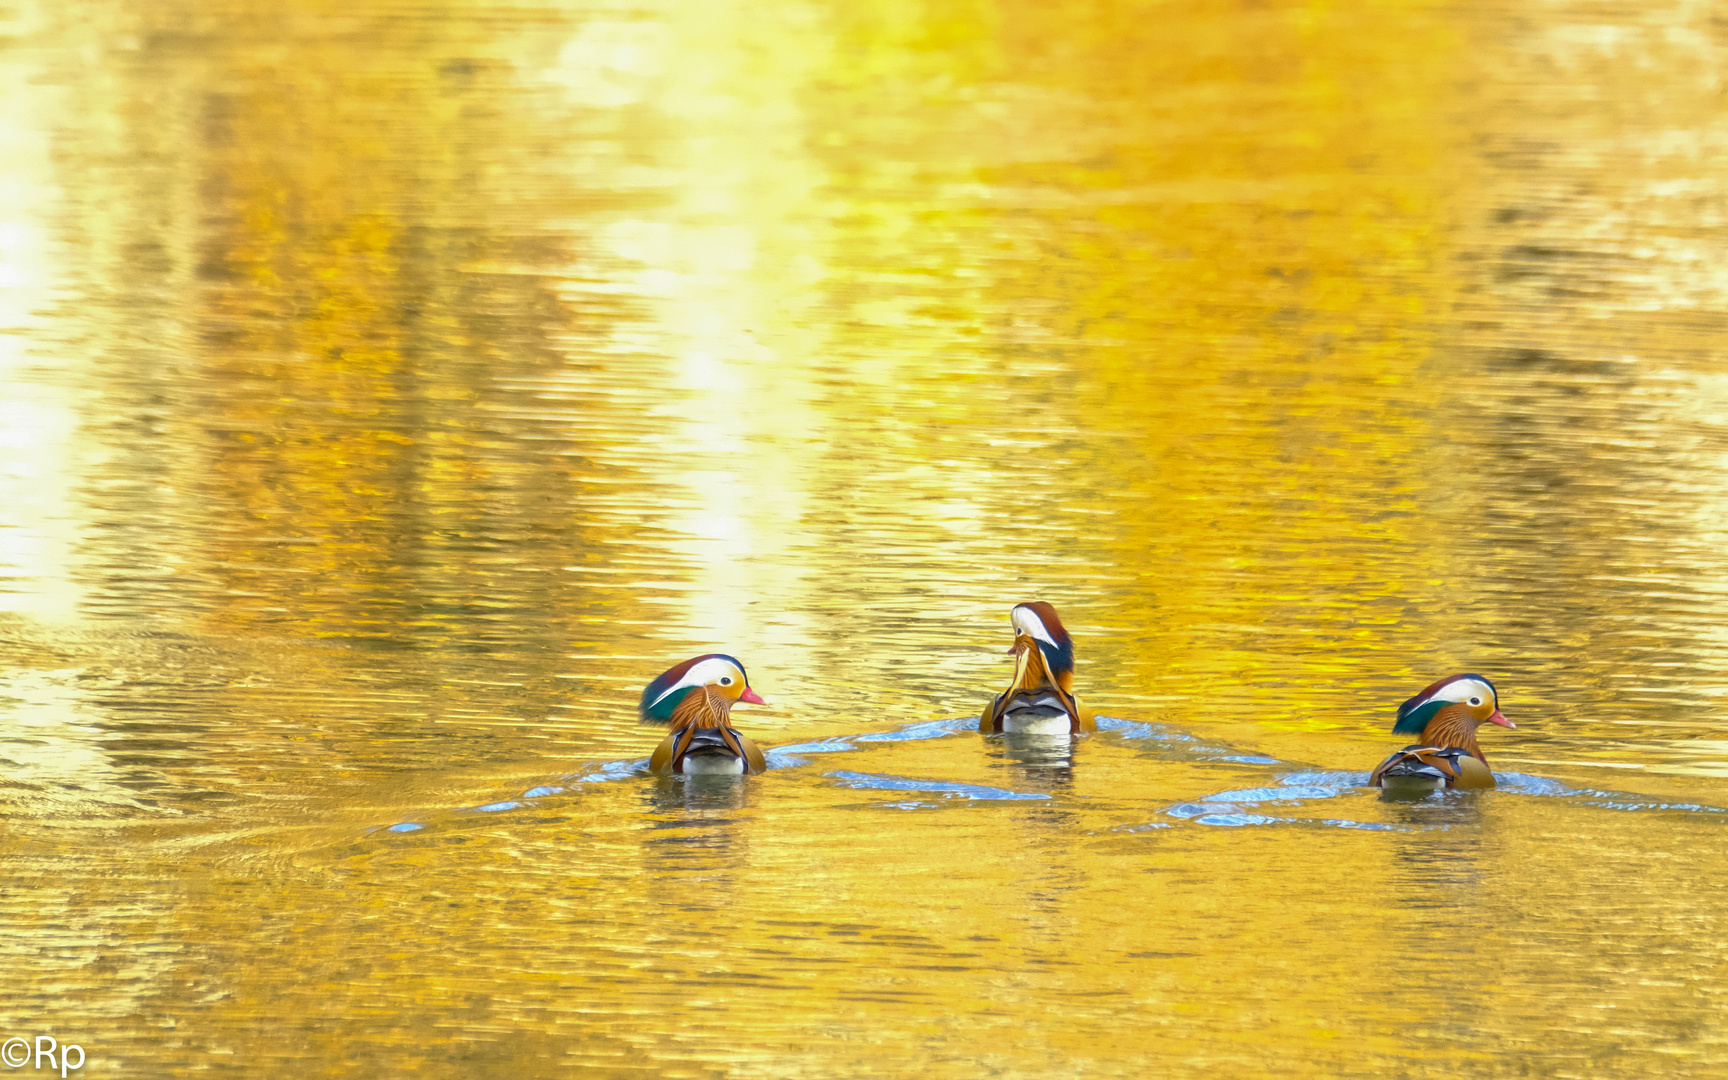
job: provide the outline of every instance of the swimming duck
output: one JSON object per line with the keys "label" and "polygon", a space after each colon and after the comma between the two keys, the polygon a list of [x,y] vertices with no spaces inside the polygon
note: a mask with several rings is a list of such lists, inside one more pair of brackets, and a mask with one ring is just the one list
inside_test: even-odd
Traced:
{"label": "swimming duck", "polygon": [[764,755],[754,743],[731,726],[729,713],[734,703],[767,704],[749,687],[743,666],[737,659],[723,654],[704,654],[675,665],[652,681],[643,691],[638,710],[643,722],[670,724],[671,732],[650,757],[649,769],[661,775],[758,774],[766,770]]}
{"label": "swimming duck", "polygon": [[983,733],[1072,734],[1097,730],[1092,714],[1082,709],[1072,692],[1074,657],[1072,641],[1051,604],[1041,601],[1019,604],[1010,612],[1016,640],[1008,652],[1016,657],[1016,672],[1010,687],[992,701],[981,717],[979,729]]}
{"label": "swimming duck", "polygon": [[1439,789],[1490,788],[1496,783],[1475,735],[1481,723],[1493,723],[1510,729],[1516,726],[1498,711],[1497,690],[1485,676],[1465,673],[1442,679],[1400,705],[1393,732],[1419,735],[1420,742],[1396,752],[1371,773],[1370,784],[1396,794],[1424,794]]}

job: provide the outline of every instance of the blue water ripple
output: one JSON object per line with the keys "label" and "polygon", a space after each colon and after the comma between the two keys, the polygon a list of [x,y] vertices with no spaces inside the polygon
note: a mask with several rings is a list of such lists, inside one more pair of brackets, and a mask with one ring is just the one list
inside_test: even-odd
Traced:
{"label": "blue water ripple", "polygon": [[920,741],[941,738],[954,734],[965,728],[976,726],[977,720],[966,718],[952,719],[914,723],[896,731],[870,734],[855,737],[857,742],[893,742]]}
{"label": "blue water ripple", "polygon": [[1509,772],[1497,774],[1498,790],[1541,797],[1552,797],[1578,800],[1581,804],[1610,809],[1634,811],[1675,811],[1710,814],[1728,814],[1728,808],[1698,803],[1672,803],[1657,801],[1646,796],[1608,790],[1573,788],[1561,782],[1544,777]]}
{"label": "blue water ripple", "polygon": [[770,755],[785,754],[814,754],[844,752],[857,749],[850,741],[840,736],[815,742],[793,744],[775,747],[765,752]]}
{"label": "blue water ripple", "polygon": [[[1514,772],[1496,773],[1496,791],[1511,794],[1576,800],[1579,804],[1609,809],[1633,811],[1672,811],[1709,814],[1728,814],[1728,808],[1698,803],[1670,803],[1618,791],[1575,788],[1552,778]],[[1328,794],[1309,797],[1325,797],[1341,794],[1347,789],[1368,787],[1368,774],[1336,771],[1283,774],[1277,780],[1291,788],[1306,787],[1326,790]],[[1224,796],[1235,796],[1243,793],[1229,792],[1209,797],[1202,801],[1227,801]]]}
{"label": "blue water ripple", "polygon": [[1544,777],[1512,772],[1501,772],[1496,775],[1497,787],[1502,790],[1540,796],[1554,796],[1563,797],[1579,794],[1577,790],[1559,781]]}
{"label": "blue water ripple", "polygon": [[[1317,824],[1339,829],[1371,829],[1380,833],[1408,833],[1409,829],[1393,824],[1376,824],[1369,821],[1351,821],[1350,817],[1326,817],[1322,819],[1309,819],[1305,817],[1275,817],[1268,814],[1222,814],[1215,805],[1209,807],[1198,802],[1180,802],[1164,812],[1168,816],[1198,824],[1209,824],[1218,828],[1241,828],[1250,824]],[[1122,826],[1130,831],[1148,826]],[[1158,828],[1174,828],[1169,824],[1161,824]]]}
{"label": "blue water ripple", "polygon": [[1207,802],[1238,803],[1254,803],[1274,801],[1290,801],[1331,798],[1343,793],[1339,789],[1308,785],[1292,785],[1277,787],[1243,789],[1221,792],[1205,796],[1202,801]]}
{"label": "blue water ripple", "polygon": [[[1659,810],[1714,814],[1728,813],[1728,809],[1705,804],[1689,803],[1627,802],[1609,798],[1591,798],[1583,800],[1585,805],[1624,810]],[[1627,797],[1620,793],[1592,791],[1582,791],[1577,794],[1593,796],[1609,796],[1620,795],[1621,799]]]}
{"label": "blue water ripple", "polygon": [[1290,822],[1296,819],[1274,817],[1256,814],[1234,813],[1207,813],[1191,819],[1197,824],[1218,827],[1239,827]]}
{"label": "blue water ripple", "polygon": [[1249,764],[1282,764],[1277,759],[1257,754],[1244,754],[1230,748],[1207,743],[1191,735],[1165,726],[1110,717],[1097,717],[1099,730],[1114,732],[1124,739],[1147,740],[1162,744],[1168,752],[1179,758]]}
{"label": "blue water ripple", "polygon": [[566,777],[576,783],[596,783],[631,778],[641,774],[646,770],[649,758],[635,760],[604,763],[591,772],[583,774]]}
{"label": "blue water ripple", "polygon": [[1042,793],[1020,793],[992,787],[955,782],[926,780],[843,771],[837,771],[824,774],[847,787],[878,790],[913,791],[939,793],[951,798],[960,797],[976,800],[1048,800],[1052,796]]}
{"label": "blue water ripple", "polygon": [[947,737],[975,725],[975,721],[968,718],[956,718],[945,720],[918,722],[894,731],[851,736],[837,736],[817,741],[776,747],[764,752],[772,768],[800,767],[809,763],[799,755],[848,752],[859,749],[858,743],[899,742],[923,741]]}
{"label": "blue water ripple", "polygon": [[1292,786],[1307,786],[1342,790],[1351,788],[1366,787],[1368,783],[1369,773],[1365,772],[1330,771],[1314,771],[1283,774],[1277,777],[1279,783]]}

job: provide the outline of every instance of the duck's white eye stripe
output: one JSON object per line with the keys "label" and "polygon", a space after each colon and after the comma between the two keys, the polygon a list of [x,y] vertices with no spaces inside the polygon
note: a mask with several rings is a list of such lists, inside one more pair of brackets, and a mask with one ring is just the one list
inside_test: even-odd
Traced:
{"label": "duck's white eye stripe", "polygon": [[1029,608],[1023,606],[1014,608],[1011,613],[1011,621],[1017,632],[1027,633],[1037,639],[1055,647],[1056,643],[1039,617]]}
{"label": "duck's white eye stripe", "polygon": [[1462,704],[1467,703],[1474,707],[1480,705],[1493,697],[1492,689],[1479,680],[1467,679],[1455,681],[1436,693],[1431,700],[1436,700]]}
{"label": "duck's white eye stripe", "polygon": [[720,678],[730,678],[730,673],[739,669],[727,661],[718,657],[711,657],[692,667],[679,682],[663,691],[650,706],[651,707],[678,690],[688,687],[701,686],[716,681]]}

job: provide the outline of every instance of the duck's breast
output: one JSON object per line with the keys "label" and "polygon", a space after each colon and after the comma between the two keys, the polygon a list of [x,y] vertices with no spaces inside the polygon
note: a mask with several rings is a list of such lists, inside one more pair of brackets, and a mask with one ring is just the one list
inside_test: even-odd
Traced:
{"label": "duck's breast", "polygon": [[1068,735],[1071,730],[1071,719],[1065,714],[1055,716],[1009,713],[1003,720],[1003,732],[1008,733],[1050,735]]}
{"label": "duck's breast", "polygon": [[742,775],[745,771],[743,761],[736,757],[717,754],[708,754],[698,755],[692,754],[685,757],[682,771],[686,775]]}
{"label": "duck's breast", "polygon": [[1424,775],[1409,775],[1387,774],[1382,781],[1382,790],[1389,796],[1396,798],[1407,798],[1422,797],[1441,789],[1446,785],[1443,777]]}
{"label": "duck's breast", "polygon": [[1492,788],[1496,786],[1496,780],[1489,767],[1483,762],[1473,756],[1462,756],[1456,763],[1459,775],[1453,786],[1462,789],[1473,789]]}

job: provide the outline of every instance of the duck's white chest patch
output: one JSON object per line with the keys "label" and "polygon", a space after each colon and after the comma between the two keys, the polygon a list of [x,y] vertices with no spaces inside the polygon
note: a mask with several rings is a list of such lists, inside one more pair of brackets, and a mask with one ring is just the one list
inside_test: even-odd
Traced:
{"label": "duck's white chest patch", "polygon": [[1070,718],[1066,714],[1058,716],[1022,716],[1011,713],[1003,718],[1003,732],[1010,733],[1052,735],[1060,734],[1065,735],[1070,734],[1071,728]]}
{"label": "duck's white chest patch", "polygon": [[687,756],[684,761],[682,772],[686,775],[742,775],[744,771],[744,762],[739,758],[717,755],[703,755],[699,756]]}
{"label": "duck's white chest patch", "polygon": [[1382,778],[1383,791],[1395,794],[1425,794],[1444,788],[1444,779],[1428,776],[1388,775]]}

